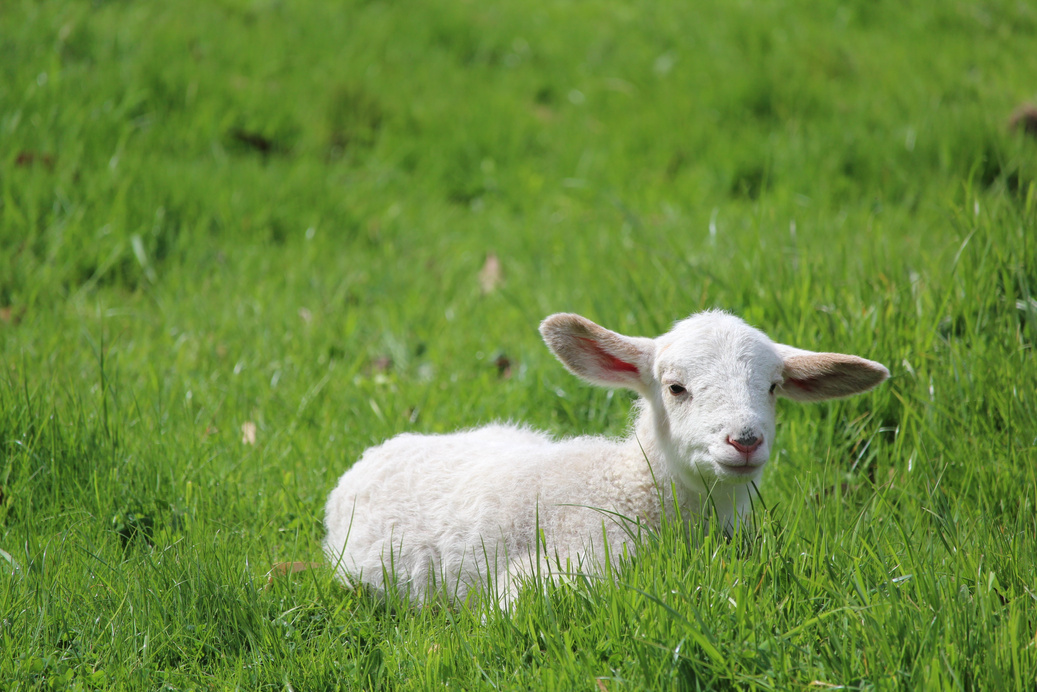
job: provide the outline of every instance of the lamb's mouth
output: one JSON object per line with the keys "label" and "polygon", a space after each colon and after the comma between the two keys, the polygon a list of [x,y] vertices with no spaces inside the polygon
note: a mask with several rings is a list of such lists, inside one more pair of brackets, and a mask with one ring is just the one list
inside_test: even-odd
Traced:
{"label": "lamb's mouth", "polygon": [[720,467],[725,471],[734,475],[750,475],[762,468],[762,464],[756,465],[748,463],[740,464],[730,464],[722,462],[718,462]]}

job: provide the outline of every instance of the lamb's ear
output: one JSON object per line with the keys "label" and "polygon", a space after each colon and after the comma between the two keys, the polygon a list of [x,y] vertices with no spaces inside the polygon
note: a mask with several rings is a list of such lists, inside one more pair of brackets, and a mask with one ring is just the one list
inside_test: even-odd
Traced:
{"label": "lamb's ear", "polygon": [[790,399],[801,401],[816,401],[853,395],[866,391],[878,385],[889,377],[888,369],[879,363],[852,355],[833,353],[818,353],[775,344],[784,362],[783,375],[784,381],[777,393]]}
{"label": "lamb's ear", "polygon": [[625,336],[606,329],[579,315],[566,313],[550,315],[540,324],[540,332],[548,347],[570,372],[592,383],[608,387],[626,387],[646,395],[652,376],[652,364],[655,353],[655,344],[652,339]]}

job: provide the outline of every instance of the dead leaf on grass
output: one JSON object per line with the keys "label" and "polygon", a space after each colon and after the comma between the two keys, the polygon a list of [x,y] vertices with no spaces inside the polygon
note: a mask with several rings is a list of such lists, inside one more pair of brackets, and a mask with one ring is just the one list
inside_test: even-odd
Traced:
{"label": "dead leaf on grass", "polygon": [[275,579],[311,569],[322,567],[324,563],[312,562],[283,562],[274,564],[267,574],[267,582],[265,588],[269,588]]}
{"label": "dead leaf on grass", "polygon": [[256,442],[257,427],[255,423],[250,421],[244,422],[241,427],[242,435],[242,442],[247,445],[254,446]]}
{"label": "dead leaf on grass", "polygon": [[1037,137],[1037,105],[1031,104],[1023,104],[1017,108],[1012,114],[1009,120],[1009,130],[1016,131],[1031,136]]}
{"label": "dead leaf on grass", "polygon": [[502,353],[495,358],[494,363],[497,367],[499,379],[510,379],[512,372],[512,364],[507,355]]}
{"label": "dead leaf on grass", "polygon": [[15,160],[15,164],[20,167],[28,167],[38,163],[41,164],[49,170],[52,170],[54,165],[54,157],[52,154],[28,150],[24,150],[19,152]]}
{"label": "dead leaf on grass", "polygon": [[24,307],[16,309],[11,306],[7,306],[3,307],[0,307],[0,323],[13,325],[17,325],[21,322],[26,310]]}
{"label": "dead leaf on grass", "polygon": [[478,275],[478,280],[483,294],[488,294],[494,291],[503,282],[503,273],[501,263],[497,255],[490,252],[487,256],[483,266]]}
{"label": "dead leaf on grass", "polygon": [[260,133],[239,128],[230,131],[231,138],[238,143],[265,156],[275,153],[281,153],[285,148],[283,144]]}

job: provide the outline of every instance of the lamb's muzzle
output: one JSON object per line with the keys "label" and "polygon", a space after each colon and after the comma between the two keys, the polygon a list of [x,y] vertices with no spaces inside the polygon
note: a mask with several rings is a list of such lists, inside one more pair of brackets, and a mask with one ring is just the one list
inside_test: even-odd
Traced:
{"label": "lamb's muzzle", "polygon": [[763,441],[761,437],[757,437],[752,431],[746,430],[741,433],[740,438],[732,439],[729,435],[726,441],[741,453],[750,456],[755,450],[759,448]]}

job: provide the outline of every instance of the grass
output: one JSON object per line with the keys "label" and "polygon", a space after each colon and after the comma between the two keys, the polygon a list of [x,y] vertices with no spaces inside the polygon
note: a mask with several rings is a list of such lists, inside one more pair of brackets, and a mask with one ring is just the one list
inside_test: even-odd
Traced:
{"label": "grass", "polygon": [[[1005,128],[1013,107],[1034,96],[1036,11],[1011,0],[914,5],[898,3],[677,3],[257,2],[89,3],[17,0],[0,6],[0,522],[0,679],[5,689],[565,689],[1033,689],[1037,681],[1037,364],[1037,141]],[[894,378],[871,395],[823,406],[780,405],[779,434],[755,533],[729,541],[703,529],[667,526],[617,575],[527,591],[509,616],[476,607],[411,609],[340,588],[324,569],[266,582],[274,562],[319,560],[323,498],[361,450],[400,431],[445,431],[507,417],[562,434],[623,432],[632,398],[582,386],[540,344],[534,326],[551,311],[577,311],[621,332],[655,335],[686,313],[713,306],[731,309],[787,344],[862,354],[890,365]],[[479,273],[492,254],[503,271],[490,291],[480,288]]]}

